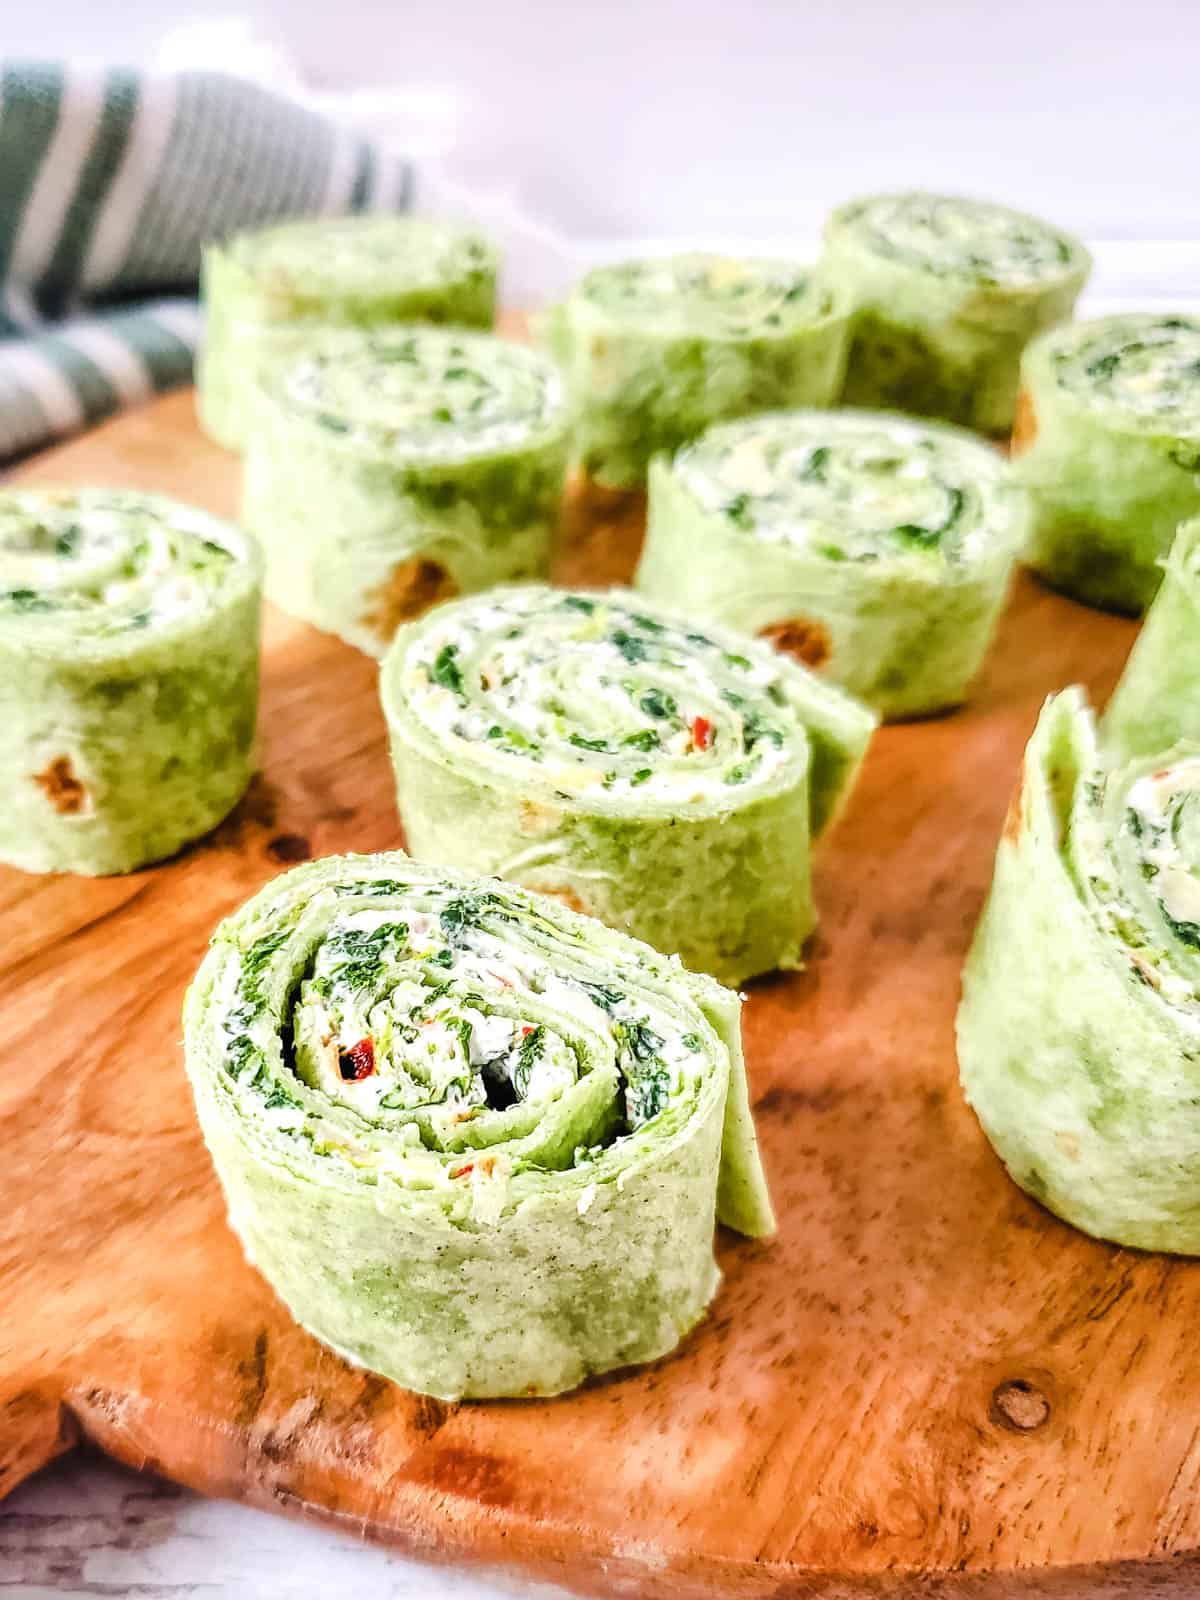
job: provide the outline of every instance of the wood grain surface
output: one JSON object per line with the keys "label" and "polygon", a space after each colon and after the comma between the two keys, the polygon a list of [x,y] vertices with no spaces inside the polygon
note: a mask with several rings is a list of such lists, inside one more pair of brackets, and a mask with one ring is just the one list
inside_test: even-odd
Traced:
{"label": "wood grain surface", "polygon": [[[347,1365],[300,1331],[239,1253],[194,1118],[178,1041],[180,1000],[214,923],[284,865],[311,855],[400,844],[373,662],[303,625],[271,615],[266,631],[260,777],[229,822],[166,866],[97,882],[0,872],[0,1489],[10,1487],[84,1435],[115,1456],[212,1493],[313,1515],[424,1555],[507,1565],[581,1590],[649,1596],[1062,1596],[1200,1592],[1200,1370],[1192,1351],[1200,1313],[1200,1266],[1103,1246],[1052,1219],[1008,1182],[956,1087],[952,1026],[962,959],[990,877],[993,850],[1024,744],[1046,691],[1074,679],[1107,693],[1134,630],[1021,580],[973,706],[955,716],[882,731],[848,812],[819,857],[821,922],[805,973],[755,984],[745,1015],[752,1092],[782,1227],[774,1243],[718,1240],[725,1281],[709,1318],[669,1360],[552,1401],[449,1405],[413,1396]],[[128,484],[167,491],[225,513],[235,506],[236,466],[196,433],[190,394],[178,394],[118,420],[22,470],[24,482]],[[563,574],[598,581],[628,574],[640,529],[636,504],[575,505]]]}

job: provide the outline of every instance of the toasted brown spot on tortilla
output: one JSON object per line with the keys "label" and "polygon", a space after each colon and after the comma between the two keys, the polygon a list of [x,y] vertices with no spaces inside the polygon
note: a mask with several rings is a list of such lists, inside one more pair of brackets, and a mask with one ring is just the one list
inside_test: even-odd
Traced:
{"label": "toasted brown spot on tortilla", "polygon": [[1008,808],[1003,829],[1003,838],[1014,845],[1019,840],[1023,819],[1023,799],[1024,767],[1022,763],[1022,770]]}
{"label": "toasted brown spot on tortilla", "polygon": [[1010,453],[1015,456],[1028,448],[1033,443],[1038,430],[1037,417],[1032,397],[1027,389],[1021,388],[1017,396],[1011,440]]}
{"label": "toasted brown spot on tortilla", "polygon": [[1056,1145],[1069,1159],[1078,1160],[1081,1152],[1079,1139],[1074,1133],[1064,1130],[1057,1130],[1054,1135]]}
{"label": "toasted brown spot on tortilla", "polygon": [[454,597],[458,592],[458,586],[439,562],[417,557],[399,563],[384,582],[368,592],[366,598],[369,608],[362,616],[362,623],[385,642],[389,642],[400,625],[419,616],[436,603]]}
{"label": "toasted brown spot on tortilla", "polygon": [[539,836],[552,831],[557,827],[561,819],[561,812],[555,808],[533,800],[525,799],[520,803],[518,823],[520,831],[525,836]]}
{"label": "toasted brown spot on tortilla", "polygon": [[534,884],[526,885],[531,891],[559,901],[571,910],[584,915],[591,915],[591,909],[573,888],[565,886],[550,887]]}
{"label": "toasted brown spot on tortilla", "polygon": [[832,655],[832,641],[828,629],[820,622],[802,618],[791,618],[759,630],[759,637],[769,641],[777,649],[814,668],[822,666]]}
{"label": "toasted brown spot on tortilla", "polygon": [[61,756],[54,759],[44,771],[33,776],[33,780],[43,791],[59,815],[78,815],[84,810],[88,797],[86,787],[76,775],[69,756]]}

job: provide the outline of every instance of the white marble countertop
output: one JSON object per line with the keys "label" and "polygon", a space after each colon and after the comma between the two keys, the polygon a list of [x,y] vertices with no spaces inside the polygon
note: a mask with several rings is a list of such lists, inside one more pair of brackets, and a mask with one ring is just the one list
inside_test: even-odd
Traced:
{"label": "white marble countertop", "polygon": [[[415,1596],[454,1600],[498,1600],[516,1594],[553,1599],[567,1592],[526,1583],[513,1576],[433,1567],[378,1548],[360,1545],[344,1535],[233,1504],[206,1501],[190,1492],[137,1474],[86,1453],[62,1460],[14,1492],[0,1508],[0,1600],[59,1600],[75,1596],[135,1596],[140,1600],[312,1600],[352,1592],[357,1600],[405,1600]],[[1079,312],[1090,316],[1137,308],[1200,311],[1200,242],[1102,241],[1094,245],[1096,275]],[[594,261],[673,247],[666,241],[590,240],[579,246],[580,258]],[[719,241],[718,248],[806,254],[791,240]]]}

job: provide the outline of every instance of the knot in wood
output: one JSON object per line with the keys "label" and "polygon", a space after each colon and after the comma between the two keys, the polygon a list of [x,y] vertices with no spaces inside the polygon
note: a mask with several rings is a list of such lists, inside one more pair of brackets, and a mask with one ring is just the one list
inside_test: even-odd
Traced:
{"label": "knot in wood", "polygon": [[268,854],[275,860],[282,863],[297,863],[311,858],[312,852],[310,841],[303,835],[291,833],[283,833],[270,840],[267,846]]}
{"label": "knot in wood", "polygon": [[993,1423],[1010,1431],[1021,1433],[1033,1432],[1044,1426],[1051,1414],[1051,1404],[1043,1391],[1034,1384],[1024,1379],[1011,1379],[999,1383],[992,1392],[989,1407],[989,1418]]}

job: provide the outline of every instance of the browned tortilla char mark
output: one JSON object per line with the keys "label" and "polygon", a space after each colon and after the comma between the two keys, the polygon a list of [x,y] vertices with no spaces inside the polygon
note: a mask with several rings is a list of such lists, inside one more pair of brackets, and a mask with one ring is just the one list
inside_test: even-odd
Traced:
{"label": "browned tortilla char mark", "polygon": [[368,592],[366,598],[370,609],[363,613],[362,623],[385,642],[389,642],[400,624],[419,616],[436,603],[454,597],[458,592],[458,586],[440,563],[425,558],[415,557],[398,564],[384,582]]}
{"label": "browned tortilla char mark", "polygon": [[1029,448],[1035,440],[1038,429],[1036,412],[1032,398],[1028,390],[1023,388],[1018,393],[1016,403],[1010,448],[1010,454],[1014,456]]}
{"label": "browned tortilla char mark", "polygon": [[832,653],[832,641],[828,629],[821,622],[797,617],[779,622],[761,629],[758,636],[768,641],[778,650],[793,657],[809,667],[818,668],[828,661]]}
{"label": "browned tortilla char mark", "polygon": [[1022,768],[1007,811],[1002,833],[1003,838],[1010,843],[1016,844],[1020,836],[1023,818],[1024,763]]}
{"label": "browned tortilla char mark", "polygon": [[569,909],[583,915],[592,915],[591,909],[578,893],[573,888],[566,886],[547,886],[536,884],[526,885],[532,892],[544,895],[558,901]]}
{"label": "browned tortilla char mark", "polygon": [[54,759],[43,772],[33,775],[33,780],[43,791],[59,815],[77,815],[83,811],[87,800],[87,791],[85,785],[75,774],[70,757],[64,755]]}

